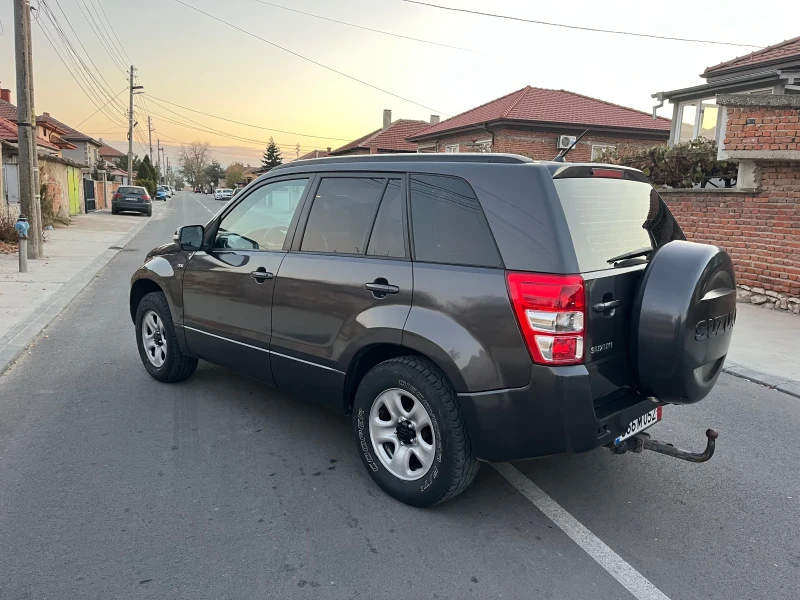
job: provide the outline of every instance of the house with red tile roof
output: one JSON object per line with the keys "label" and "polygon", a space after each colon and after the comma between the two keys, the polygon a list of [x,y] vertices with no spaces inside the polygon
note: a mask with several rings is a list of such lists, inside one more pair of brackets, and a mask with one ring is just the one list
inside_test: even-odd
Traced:
{"label": "house with red tile roof", "polygon": [[620,146],[648,148],[667,141],[670,129],[670,120],[654,117],[647,113],[565,90],[553,90],[527,86],[516,91],[438,123],[432,124],[410,136],[407,141],[417,144],[419,152],[498,152],[519,154],[530,158],[548,160],[553,158],[581,134],[587,132],[569,154],[568,160],[575,162],[592,160],[607,148]]}
{"label": "house with red tile roof", "polygon": [[41,115],[36,117],[37,127],[55,128],[67,132],[60,135],[60,139],[70,142],[75,148],[66,148],[62,149],[62,156],[65,158],[88,167],[92,167],[97,161],[99,157],[99,151],[103,144],[97,140],[76,130],[51,116],[46,112]]}
{"label": "house with red tile roof", "polygon": [[675,144],[698,138],[720,141],[724,132],[722,126],[723,111],[717,106],[716,95],[723,94],[789,95],[800,93],[800,36],[799,36],[706,68],[700,76],[706,81],[702,84],[674,90],[655,93],[653,97],[659,102],[654,111],[669,101],[673,106],[673,116],[670,143]]}
{"label": "house with red tile roof", "polygon": [[114,163],[118,159],[127,156],[126,154],[114,148],[103,142],[102,137],[98,140],[102,145],[98,151],[99,157],[110,163]]}
{"label": "house with red tile roof", "polygon": [[409,137],[430,125],[427,121],[402,119],[391,121],[391,110],[384,110],[383,119],[383,127],[368,134],[328,153],[331,156],[388,153],[412,153],[417,151],[416,143],[407,141]]}
{"label": "house with red tile roof", "polygon": [[322,158],[328,156],[331,151],[331,147],[328,147],[327,150],[320,150],[316,149],[309,152],[303,155],[295,160],[304,160],[316,158]]}
{"label": "house with red tile roof", "polygon": [[[13,121],[6,118],[0,117],[0,140],[16,145],[18,145],[19,135],[15,117]],[[38,153],[56,154],[60,151],[59,147],[46,139],[37,136],[36,140]]]}

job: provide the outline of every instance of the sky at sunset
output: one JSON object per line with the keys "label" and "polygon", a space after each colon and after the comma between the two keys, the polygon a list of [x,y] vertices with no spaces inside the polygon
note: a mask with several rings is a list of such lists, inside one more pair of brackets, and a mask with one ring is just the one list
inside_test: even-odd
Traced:
{"label": "sky at sunset", "polygon": [[[33,26],[36,109],[122,149],[126,144],[127,77],[98,36],[96,23],[108,20],[122,47],[117,62],[132,62],[146,94],[137,98],[138,137],[133,150],[140,156],[146,152],[147,114],[153,118],[153,145],[159,138],[174,162],[182,142],[208,140],[214,156],[224,164],[237,160],[257,165],[267,139],[273,136],[287,158],[316,148],[337,147],[380,127],[383,109],[392,109],[394,118],[429,119],[431,114],[451,116],[527,85],[569,90],[647,111],[654,105],[651,93],[702,83],[698,75],[705,67],[752,51],[746,48],[648,39],[559,28],[452,12],[396,0],[275,0],[272,5],[256,0],[181,0],[284,48],[279,48],[198,13],[176,0],[45,0],[63,30],[79,52],[86,51],[113,94],[120,92],[118,103],[89,118],[100,103],[93,104],[59,58],[64,56],[63,43],[41,6]],[[740,0],[698,3],[686,0],[655,4],[615,0],[605,1],[537,2],[530,0],[429,0],[436,4],[573,25],[766,46],[800,34],[797,19],[779,18],[797,10],[795,0],[776,0],[760,5]],[[0,82],[16,96],[12,0],[0,1]],[[285,10],[276,5],[424,41],[393,37]],[[292,55],[288,50],[384,90],[380,91]],[[181,108],[177,105],[259,127],[228,122]]]}

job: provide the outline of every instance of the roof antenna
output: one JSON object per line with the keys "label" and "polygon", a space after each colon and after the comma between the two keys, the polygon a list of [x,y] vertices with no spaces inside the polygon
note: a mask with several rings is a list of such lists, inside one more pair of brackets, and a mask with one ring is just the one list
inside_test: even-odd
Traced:
{"label": "roof antenna", "polygon": [[581,133],[569,147],[560,151],[558,155],[553,159],[553,162],[565,162],[564,158],[576,145],[581,139],[583,137],[587,134],[589,130],[586,130],[582,133]]}

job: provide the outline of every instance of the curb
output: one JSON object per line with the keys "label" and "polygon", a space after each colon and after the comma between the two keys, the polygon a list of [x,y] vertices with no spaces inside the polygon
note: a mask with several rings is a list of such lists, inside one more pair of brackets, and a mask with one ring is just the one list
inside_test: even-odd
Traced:
{"label": "curb", "polygon": [[59,315],[70,303],[123,248],[151,222],[149,218],[113,243],[120,249],[108,249],[99,254],[97,258],[74,276],[66,283],[47,301],[35,309],[20,322],[9,330],[0,340],[0,376],[4,373],[10,366],[25,350]]}
{"label": "curb", "polygon": [[800,381],[798,381],[762,372],[737,363],[728,362],[722,371],[733,376],[751,381],[769,388],[795,397],[800,398]]}

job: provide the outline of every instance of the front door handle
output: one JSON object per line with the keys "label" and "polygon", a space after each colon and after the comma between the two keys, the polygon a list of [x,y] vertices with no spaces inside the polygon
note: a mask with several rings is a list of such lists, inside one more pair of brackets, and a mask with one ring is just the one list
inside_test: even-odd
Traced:
{"label": "front door handle", "polygon": [[398,286],[392,285],[384,278],[377,278],[374,282],[365,284],[364,286],[365,290],[372,292],[376,298],[383,298],[388,294],[395,294],[399,293],[400,289]]}
{"label": "front door handle", "polygon": [[262,266],[260,268],[250,273],[250,277],[256,280],[257,283],[261,284],[266,280],[274,278],[274,274],[266,271]]}

